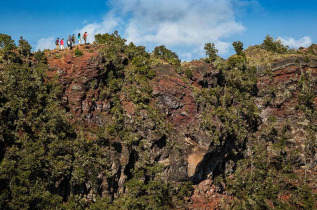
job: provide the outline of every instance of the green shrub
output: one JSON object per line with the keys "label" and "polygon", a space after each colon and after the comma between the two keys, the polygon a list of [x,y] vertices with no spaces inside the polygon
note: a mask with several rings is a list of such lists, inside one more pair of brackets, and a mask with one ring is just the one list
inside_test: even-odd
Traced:
{"label": "green shrub", "polygon": [[238,55],[234,55],[230,57],[229,56],[227,63],[229,69],[233,69],[235,67],[239,69],[244,70],[246,67],[246,58],[244,56]]}
{"label": "green shrub", "polygon": [[307,56],[304,57],[304,62],[309,63],[310,62],[310,58]]}
{"label": "green shrub", "polygon": [[137,67],[137,72],[142,75],[143,75],[149,79],[153,79],[156,75],[155,71],[150,68],[149,63],[149,59],[143,56],[139,55],[135,57],[134,57],[131,63]]}
{"label": "green shrub", "polygon": [[98,44],[110,44],[118,46],[116,47],[121,47],[123,49],[125,45],[126,40],[120,37],[120,34],[119,36],[118,31],[116,31],[112,34],[108,34],[108,33],[103,34],[99,34],[95,35],[95,42]]}
{"label": "green shrub", "polygon": [[261,45],[262,48],[268,51],[269,51],[282,54],[287,52],[289,49],[289,47],[282,44],[280,40],[273,41],[275,40],[269,35],[267,35],[264,40],[262,44]]}
{"label": "green shrub", "polygon": [[180,60],[176,53],[171,51],[172,50],[167,49],[164,45],[156,47],[155,48],[153,52],[153,53],[156,58],[159,58],[164,60],[168,62],[173,65],[180,65]]}
{"label": "green shrub", "polygon": [[78,49],[80,48],[76,48],[75,51],[75,55],[76,57],[80,57],[81,56],[85,54],[80,50]]}
{"label": "green shrub", "polygon": [[186,71],[184,72],[186,76],[188,79],[192,79],[193,77],[193,72],[189,69],[188,68],[184,70]]}
{"label": "green shrub", "polygon": [[6,60],[14,60],[16,56],[15,55],[13,51],[15,48],[16,50],[16,44],[15,46],[14,40],[12,40],[11,36],[5,34],[1,34],[0,32],[0,50],[2,51],[3,55],[3,59]]}
{"label": "green shrub", "polygon": [[39,62],[41,62],[45,64],[47,64],[47,59],[43,51],[39,50],[35,52],[34,55],[35,59]]}
{"label": "green shrub", "polygon": [[206,43],[204,48],[206,51],[206,55],[208,56],[206,60],[207,63],[211,63],[215,61],[217,57],[218,50],[215,48],[215,44],[213,43]]}
{"label": "green shrub", "polygon": [[313,55],[317,53],[317,44],[313,44],[308,48],[307,53],[309,54],[313,54]]}
{"label": "green shrub", "polygon": [[237,55],[242,55],[243,53],[243,43],[240,41],[234,41],[236,42],[232,42],[234,43],[232,44]]}
{"label": "green shrub", "polygon": [[62,57],[63,56],[59,53],[55,53],[54,55],[54,59],[58,59]]}
{"label": "green shrub", "polygon": [[28,42],[27,40],[23,39],[23,38],[21,35],[19,42],[19,50],[20,54],[24,56],[24,57],[28,57],[30,55],[32,47],[31,46]]}

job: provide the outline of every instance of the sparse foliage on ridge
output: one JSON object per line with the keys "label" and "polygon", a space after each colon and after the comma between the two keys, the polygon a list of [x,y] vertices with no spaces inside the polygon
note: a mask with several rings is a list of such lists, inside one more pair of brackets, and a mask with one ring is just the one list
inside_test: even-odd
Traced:
{"label": "sparse foliage on ridge", "polygon": [[215,44],[213,43],[206,43],[204,48],[206,51],[206,55],[208,56],[206,60],[207,63],[211,63],[215,61],[217,57],[218,50],[215,48]]}
{"label": "sparse foliage on ridge", "polygon": [[19,42],[19,50],[20,54],[24,56],[26,58],[28,58],[30,56],[32,47],[31,46],[28,42],[27,40],[23,39],[23,38],[21,35]]}
{"label": "sparse foliage on ridge", "polygon": [[289,47],[282,44],[280,40],[275,40],[269,35],[267,35],[264,40],[262,44],[261,45],[262,48],[268,51],[274,52],[277,53],[282,53],[280,54],[286,53],[289,49]]}
{"label": "sparse foliage on ridge", "polygon": [[243,43],[240,41],[234,41],[236,42],[232,42],[234,43],[232,44],[237,55],[242,55],[243,53]]}
{"label": "sparse foliage on ridge", "polygon": [[176,53],[171,51],[172,50],[167,49],[164,45],[156,47],[155,48],[153,52],[153,53],[156,58],[159,58],[165,60],[174,65],[180,65],[180,60]]}
{"label": "sparse foliage on ridge", "polygon": [[0,34],[0,53],[3,54],[2,56],[4,60],[9,61],[14,59],[15,58],[15,54],[13,52],[14,49],[16,49],[16,44],[15,46],[14,40],[11,39],[11,36],[4,34]]}
{"label": "sparse foliage on ridge", "polygon": [[[106,115],[110,118],[104,125],[95,130],[88,128],[81,122],[70,123],[71,116],[66,107],[61,105],[62,88],[55,78],[47,78],[47,59],[45,53],[41,51],[31,53],[31,45],[21,37],[18,48],[9,35],[0,34],[0,65],[0,102],[0,209],[166,209],[185,208],[185,198],[190,197],[193,190],[191,182],[167,182],[161,178],[165,166],[150,158],[153,151],[150,141],[167,139],[166,143],[170,148],[175,142],[171,134],[172,126],[168,124],[166,114],[161,112],[151,104],[153,97],[151,82],[156,78],[156,72],[151,68],[151,64],[160,61],[159,66],[168,63],[175,68],[183,68],[177,54],[163,46],[156,47],[151,54],[145,51],[145,47],[128,43],[116,32],[112,34],[99,34],[95,37],[101,59],[104,65],[99,71],[98,77],[86,83],[85,88],[98,92],[101,99],[110,105]],[[213,43],[207,43],[205,47],[208,63],[213,63],[216,72],[215,83],[207,87],[194,89],[194,94],[200,113],[200,128],[209,135],[210,145],[209,150],[215,155],[222,158],[222,162],[215,161],[216,168],[211,176],[219,189],[225,188],[225,194],[231,196],[232,200],[223,200],[223,209],[268,209],[274,207],[282,209],[293,208],[312,209],[316,207],[316,198],[306,180],[297,174],[299,154],[299,149],[289,150],[288,146],[291,135],[291,125],[287,122],[279,128],[273,116],[269,118],[270,125],[262,128],[259,108],[255,105],[258,94],[256,68],[251,66],[243,50],[243,43],[239,41],[232,43],[237,53],[226,60],[217,59],[217,51]],[[316,146],[316,106],[313,99],[316,94],[311,72],[301,73],[298,85],[300,89],[296,109],[301,111],[304,116],[305,147],[303,155],[306,170],[312,165]],[[126,167],[117,172],[124,171],[125,181],[119,194],[117,185],[111,182],[119,177],[112,172],[120,158],[131,155],[134,163],[128,163]],[[286,53],[287,47],[267,36],[260,49],[276,53]],[[128,116],[121,104],[124,100],[132,103],[135,109],[134,117]],[[184,69],[184,81],[194,78],[193,71]],[[82,56],[85,52],[75,49],[75,56]],[[26,58],[32,58],[32,64],[28,62]],[[145,132],[149,128],[151,136]],[[101,191],[107,191],[107,197]],[[286,202],[285,195],[290,197]]]}

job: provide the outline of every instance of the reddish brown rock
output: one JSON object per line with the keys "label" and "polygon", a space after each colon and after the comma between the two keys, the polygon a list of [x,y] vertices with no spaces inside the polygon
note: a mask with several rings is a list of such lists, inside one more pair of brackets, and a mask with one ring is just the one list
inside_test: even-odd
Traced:
{"label": "reddish brown rock", "polygon": [[[298,96],[301,92],[299,82],[302,72],[310,71],[312,75],[312,79],[317,83],[317,59],[312,58],[308,63],[303,58],[293,57],[283,59],[276,62],[270,67],[272,70],[272,75],[273,81],[270,81],[269,77],[263,73],[267,67],[259,67],[258,80],[259,95],[257,99],[257,103],[261,110],[261,116],[263,123],[262,127],[266,125],[269,117],[276,117],[277,125],[281,127],[287,122],[291,122],[292,131],[294,140],[303,140],[304,138],[303,124],[305,117],[303,113],[296,108],[298,104]],[[317,92],[317,87],[315,86],[313,91]],[[272,92],[274,96],[268,94]]]}
{"label": "reddish brown rock", "polygon": [[194,118],[197,113],[196,103],[189,85],[184,82],[181,78],[170,66],[166,65],[155,69],[157,74],[157,75],[151,83],[153,88],[153,95],[155,98],[155,104],[161,111],[166,113],[170,121],[176,126],[186,125]]}
{"label": "reddish brown rock", "polygon": [[[148,138],[148,143],[152,153],[150,159],[163,164],[166,169],[167,179],[176,181],[184,180],[195,173],[197,165],[205,158],[210,142],[210,137],[200,129],[200,112],[193,92],[193,88],[206,88],[214,86],[217,81],[216,76],[217,72],[211,64],[200,61],[185,63],[183,67],[192,70],[193,76],[190,80],[182,73],[178,74],[174,68],[168,64],[154,68],[157,75],[150,83],[153,91],[151,105],[159,109],[166,117],[167,122],[174,126],[175,131],[171,137],[157,136],[152,130],[155,125],[148,117],[145,110],[140,111],[143,124],[133,130],[138,130],[140,138]],[[97,49],[80,47],[84,55],[76,58],[73,51],[53,51],[48,56],[49,76],[58,76],[58,80],[63,86],[63,93],[62,102],[79,121],[84,121],[90,126],[103,126],[111,121],[109,101],[100,98],[100,90],[89,87],[93,81],[99,79],[100,70],[104,68],[103,58],[98,54]],[[258,67],[258,87],[259,91],[257,102],[262,120],[262,128],[269,124],[268,119],[272,116],[277,117],[277,126],[282,127],[288,120],[291,124],[293,140],[300,149],[305,133],[303,128],[304,116],[296,107],[300,91],[298,83],[302,71],[311,71],[313,80],[317,82],[317,60],[312,59],[307,63],[304,59],[292,58],[277,61],[271,66],[272,72],[272,80],[265,72],[265,67]],[[199,179],[194,194],[191,199],[190,209],[218,209],[222,199],[231,199],[230,197],[221,193],[209,179],[205,180]],[[127,117],[132,121],[136,114],[136,105],[122,96],[120,100]],[[116,167],[127,165],[132,152],[123,147],[125,159],[118,155]],[[181,152],[173,148],[168,151],[165,147],[169,138],[177,139],[182,147]],[[125,180],[123,171],[115,170],[116,174],[122,174],[121,183]],[[274,97],[270,97],[273,89]],[[317,106],[317,96],[314,100]],[[120,144],[120,139],[115,141]]]}

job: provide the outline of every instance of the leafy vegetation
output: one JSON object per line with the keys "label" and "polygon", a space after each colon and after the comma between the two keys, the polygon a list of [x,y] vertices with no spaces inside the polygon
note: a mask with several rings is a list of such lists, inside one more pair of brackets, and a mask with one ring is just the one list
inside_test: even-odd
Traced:
{"label": "leafy vegetation", "polygon": [[236,42],[232,42],[234,43],[232,44],[237,55],[241,56],[243,53],[243,43],[240,41],[234,41]]}
{"label": "leafy vegetation", "polygon": [[9,35],[3,34],[0,33],[0,53],[2,54],[3,60],[7,61],[8,62],[15,59],[15,55],[13,51],[15,48],[16,50],[16,46],[14,42]]}
{"label": "leafy vegetation", "polygon": [[[101,176],[106,180],[111,178],[110,167],[112,159],[108,156],[114,150],[120,153],[120,146],[112,147],[107,142],[118,137],[124,140],[131,149],[138,149],[130,143],[144,141],[147,139],[137,139],[130,135],[131,129],[123,124],[126,118],[121,106],[119,96],[122,91],[132,91],[129,97],[143,109],[145,108],[154,113],[148,106],[151,90],[148,85],[148,81],[155,76],[155,72],[149,68],[148,62],[143,62],[150,59],[150,55],[142,48],[136,47],[132,44],[126,46],[121,38],[116,34],[111,35],[107,34],[99,36],[100,43],[110,41],[101,51],[107,59],[105,69],[101,71],[100,80],[90,87],[95,88],[101,88],[103,97],[110,101],[110,114],[114,116],[114,121],[100,130],[98,135],[93,141],[85,136],[90,133],[81,123],[72,125],[68,122],[66,110],[60,105],[61,90],[57,81],[46,76],[46,65],[47,60],[44,53],[39,51],[34,54],[37,64],[30,67],[25,63],[8,63],[1,72],[0,83],[0,94],[1,98],[0,109],[1,118],[0,123],[0,142],[1,156],[0,179],[2,186],[0,192],[0,207],[6,209],[29,209],[57,208],[66,209],[72,208],[81,209],[86,208],[93,204],[82,198],[84,191],[88,190],[95,196],[96,204],[92,208],[97,207],[101,202],[103,206],[113,206],[101,201],[107,198],[98,198]],[[153,180],[149,184],[149,191],[153,197],[159,193],[160,187],[165,187],[161,183]],[[156,121],[158,135],[165,130],[163,121],[157,121],[160,117],[158,113],[152,116]],[[128,185],[134,181],[138,182],[137,177],[126,183],[126,187],[137,190],[145,187],[142,185]],[[123,80],[126,76],[131,83],[129,87],[123,89]],[[122,60],[122,52],[128,52],[131,58],[127,61]],[[133,71],[131,75],[125,73],[125,69],[130,62]],[[161,207],[165,205],[165,199],[152,206]],[[143,86],[147,90],[145,95],[136,89]],[[21,38],[20,42],[21,50],[26,43]],[[110,187],[109,196],[113,195],[115,189]],[[135,197],[130,197],[131,202],[136,202]],[[7,51],[16,57],[15,52]],[[139,192],[147,194],[147,190]],[[27,55],[21,53],[21,57]],[[86,187],[89,180],[89,188]],[[166,196],[164,190],[162,196]],[[118,201],[112,205],[118,205]],[[148,160],[144,160],[145,165]]]}
{"label": "leafy vegetation", "polygon": [[[201,108],[203,111],[201,126],[204,130],[210,133],[211,139],[210,146],[215,153],[215,156],[227,155],[228,159],[236,160],[243,155],[247,143],[251,135],[256,132],[259,124],[258,110],[254,102],[255,97],[257,93],[255,72],[255,68],[248,68],[246,65],[245,57],[236,55],[233,57],[229,58],[227,63],[219,63],[217,67],[220,71],[218,75],[218,85],[197,94],[197,99],[200,103]],[[220,166],[218,173],[224,173],[224,168]],[[225,155],[221,152],[225,150]]]}
{"label": "leafy vegetation", "polygon": [[[159,161],[163,155],[171,162],[172,156],[171,151],[184,154],[185,145],[180,145],[175,136],[175,128],[168,121],[169,114],[161,111],[153,105],[153,92],[151,83],[158,78],[152,67],[167,64],[175,69],[183,68],[177,55],[164,46],[156,47],[152,53],[147,53],[144,46],[135,46],[119,36],[118,31],[111,34],[98,34],[95,38],[99,57],[91,57],[91,62],[98,63],[98,77],[85,82],[84,88],[87,93],[93,95],[91,102],[95,104],[95,97],[104,104],[102,113],[106,120],[99,127],[89,126],[77,117],[73,116],[66,104],[62,105],[63,89],[57,77],[47,76],[47,52],[32,52],[29,43],[21,37],[17,47],[9,35],[0,34],[0,191],[0,209],[165,209],[186,208],[185,199],[189,199],[193,191],[193,184],[186,179],[180,182],[168,181],[165,173],[170,169]],[[192,68],[181,69],[184,74],[177,74],[188,86],[192,85],[199,114],[199,127],[209,138],[209,154],[213,164],[201,162],[199,166],[210,173],[199,174],[204,178],[211,177],[230,199],[223,200],[221,208],[234,209],[269,209],[274,207],[281,209],[314,209],[316,205],[316,196],[312,191],[308,170],[314,165],[317,129],[316,124],[317,115],[315,101],[316,91],[313,73],[308,70],[302,72],[296,84],[298,99],[296,109],[303,113],[302,124],[305,147],[300,148],[290,141],[292,137],[292,125],[287,121],[282,124],[278,123],[275,117],[269,117],[266,125],[261,122],[260,111],[256,103],[259,91],[257,85],[257,72],[250,56],[250,49],[243,52],[243,43],[239,41],[232,44],[237,53],[226,60],[218,59],[217,52],[214,43],[206,43],[205,48],[207,57],[205,61],[214,65],[206,64],[216,72],[213,78],[215,82],[200,89],[188,81],[194,77]],[[262,45],[254,48],[262,56],[278,58],[290,50],[268,35]],[[266,107],[275,107],[274,100],[277,88],[274,84],[273,72],[269,65],[265,72],[268,82],[271,86],[265,94]],[[85,53],[76,48],[75,56],[81,56]],[[65,55],[58,54],[57,60]],[[303,166],[303,173],[297,171]],[[304,159],[304,166],[299,160]]]}
{"label": "leafy vegetation", "polygon": [[31,46],[28,42],[27,40],[23,39],[23,38],[21,35],[19,42],[19,50],[20,54],[27,58],[30,56],[32,47]]}
{"label": "leafy vegetation", "polygon": [[184,72],[185,74],[188,79],[192,79],[193,78],[193,74],[192,70],[191,70],[188,68],[186,68]]}
{"label": "leafy vegetation", "polygon": [[204,48],[206,51],[206,55],[208,56],[206,60],[207,63],[211,63],[215,61],[217,57],[218,50],[215,48],[215,44],[213,43],[206,43]]}
{"label": "leafy vegetation", "polygon": [[65,117],[65,113],[61,110],[58,100],[60,92],[57,87],[55,82],[44,83],[45,71],[41,68],[35,68],[31,69],[25,65],[13,64],[8,64],[1,73],[1,81],[0,94],[2,98],[0,108],[1,114],[0,129],[0,140],[4,153],[1,158],[0,179],[2,184],[0,204],[1,208],[8,209],[25,209],[31,207],[38,209],[48,206],[60,206],[64,197],[54,192],[56,182],[67,178],[71,172],[73,152],[73,142],[76,138],[76,134],[67,121]]}
{"label": "leafy vegetation", "polygon": [[317,53],[317,45],[315,44],[313,44],[308,48],[307,53],[309,54],[316,55]]}
{"label": "leafy vegetation", "polygon": [[288,47],[283,45],[280,40],[275,40],[269,35],[267,35],[264,40],[261,46],[264,49],[268,51],[274,52],[282,54],[287,52],[289,48]]}
{"label": "leafy vegetation", "polygon": [[81,56],[85,54],[80,50],[78,49],[80,48],[76,48],[74,52],[76,57],[80,57]]}
{"label": "leafy vegetation", "polygon": [[[214,182],[221,189],[225,188],[225,192],[234,199],[230,200],[222,200],[220,208],[226,209],[270,209],[274,207],[281,209],[290,209],[295,208],[312,209],[316,207],[316,197],[307,183],[307,169],[313,166],[312,159],[316,146],[316,128],[315,124],[317,117],[315,111],[314,96],[316,95],[312,77],[309,73],[303,73],[299,84],[302,90],[298,98],[298,108],[305,112],[305,127],[306,133],[305,152],[291,145],[291,125],[287,122],[279,129],[275,119],[271,118],[268,126],[263,128],[259,116],[259,111],[255,103],[257,92],[256,68],[250,66],[246,56],[242,52],[243,44],[236,41],[233,45],[237,54],[228,58],[227,62],[217,62],[216,67],[219,71],[217,85],[211,88],[196,92],[196,97],[203,111],[201,127],[210,133],[211,140],[210,149],[216,159],[224,153],[226,157],[221,158],[226,162],[220,162],[218,166],[214,166],[213,174]],[[285,49],[280,44],[267,37],[263,45],[269,51],[268,45],[277,53],[286,53]],[[305,154],[305,174],[295,173],[300,167],[297,162],[300,154]],[[272,87],[272,94],[276,94],[272,73],[268,73]],[[205,164],[204,169],[209,166]]]}
{"label": "leafy vegetation", "polygon": [[173,52],[165,47],[164,45],[156,47],[155,48],[153,52],[153,55],[157,58],[163,59],[171,64],[176,65],[180,65],[180,60],[175,52]]}

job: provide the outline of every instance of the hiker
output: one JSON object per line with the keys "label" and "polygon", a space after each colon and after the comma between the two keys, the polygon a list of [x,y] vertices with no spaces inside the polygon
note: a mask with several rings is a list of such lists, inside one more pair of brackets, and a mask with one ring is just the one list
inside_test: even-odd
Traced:
{"label": "hiker", "polygon": [[87,38],[89,35],[86,31],[83,36],[85,46],[87,43]]}
{"label": "hiker", "polygon": [[60,49],[63,50],[64,48],[64,39],[62,38],[60,42]]}
{"label": "hiker", "polygon": [[72,42],[73,46],[77,45],[75,44],[76,38],[75,40],[75,35],[73,34],[72,38]]}
{"label": "hiker", "polygon": [[59,49],[60,48],[59,45],[60,42],[58,37],[56,41],[55,40],[56,49]]}
{"label": "hiker", "polygon": [[72,50],[72,39],[70,34],[67,40],[67,45],[70,50]]}
{"label": "hiker", "polygon": [[80,46],[81,42],[81,35],[82,34],[78,33],[78,43]]}

